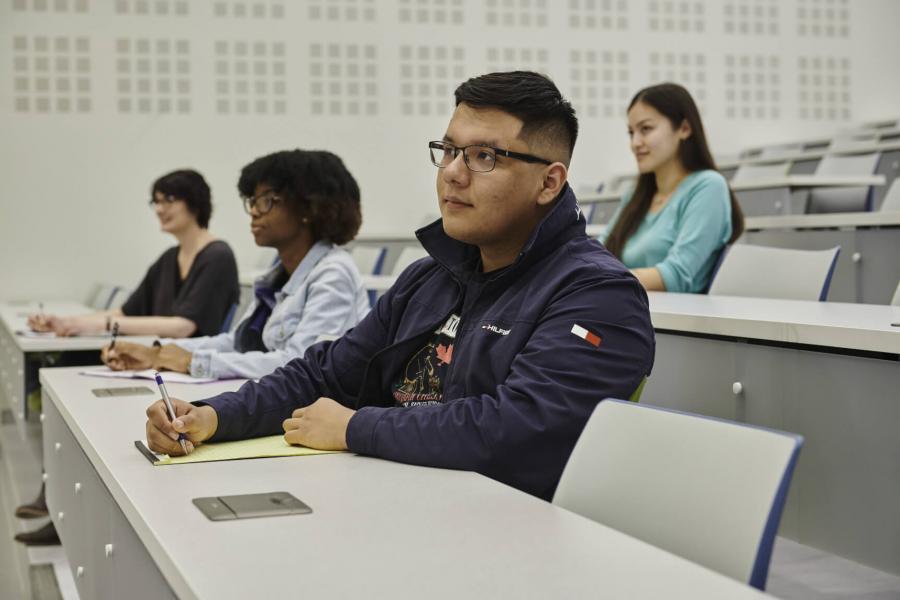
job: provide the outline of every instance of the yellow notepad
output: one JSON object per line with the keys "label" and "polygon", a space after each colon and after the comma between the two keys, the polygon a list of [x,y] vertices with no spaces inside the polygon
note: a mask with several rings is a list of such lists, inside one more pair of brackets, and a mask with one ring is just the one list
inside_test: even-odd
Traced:
{"label": "yellow notepad", "polygon": [[157,460],[153,461],[154,466],[176,464],[219,461],[273,457],[300,456],[336,453],[341,451],[318,450],[301,446],[294,446],[287,443],[282,435],[273,436],[228,442],[210,443],[200,444],[190,455],[170,457],[164,454],[157,455]]}

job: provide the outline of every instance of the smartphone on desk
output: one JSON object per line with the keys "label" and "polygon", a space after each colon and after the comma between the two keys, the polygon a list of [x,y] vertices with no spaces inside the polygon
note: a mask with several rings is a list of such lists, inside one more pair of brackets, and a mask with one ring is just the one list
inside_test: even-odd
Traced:
{"label": "smartphone on desk", "polygon": [[287,492],[271,492],[267,493],[195,498],[191,501],[212,521],[230,520],[284,515],[312,513],[312,509],[302,501]]}

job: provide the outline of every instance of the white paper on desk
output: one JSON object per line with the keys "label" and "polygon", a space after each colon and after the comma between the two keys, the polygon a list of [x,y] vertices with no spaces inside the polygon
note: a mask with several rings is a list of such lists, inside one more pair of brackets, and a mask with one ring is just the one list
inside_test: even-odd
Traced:
{"label": "white paper on desk", "polygon": [[[114,371],[106,367],[90,369],[79,372],[83,375],[113,378],[136,379],[140,379],[155,380],[155,371],[151,369],[137,371],[131,370]],[[198,384],[214,382],[217,379],[211,378],[197,378],[187,374],[168,371],[159,371],[165,383],[175,383]]]}
{"label": "white paper on desk", "polygon": [[28,338],[53,338],[57,337],[56,332],[39,332],[26,329],[27,330],[15,330],[16,335]]}

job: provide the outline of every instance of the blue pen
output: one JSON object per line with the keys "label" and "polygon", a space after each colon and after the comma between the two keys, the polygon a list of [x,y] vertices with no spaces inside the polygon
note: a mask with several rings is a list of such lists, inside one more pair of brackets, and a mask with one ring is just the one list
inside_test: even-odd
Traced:
{"label": "blue pen", "polygon": [[[170,421],[174,421],[176,417],[174,408],[168,395],[161,374],[158,372],[154,372],[156,382],[165,404],[169,413]],[[186,438],[183,433],[179,433],[178,440],[185,454],[188,454],[185,442]]]}

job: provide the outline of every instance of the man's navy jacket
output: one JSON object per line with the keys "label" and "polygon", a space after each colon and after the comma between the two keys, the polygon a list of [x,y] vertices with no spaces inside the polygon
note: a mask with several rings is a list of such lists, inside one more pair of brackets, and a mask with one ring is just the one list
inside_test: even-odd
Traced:
{"label": "man's navy jacket", "polygon": [[[216,408],[219,426],[211,442],[282,433],[282,422],[295,410],[326,396],[356,410],[345,436],[350,451],[407,463],[475,471],[540,497],[550,500],[569,456],[594,407],[604,398],[628,398],[652,369],[655,343],[646,294],[636,278],[599,243],[585,234],[585,220],[568,185],[554,206],[534,231],[514,263],[494,276],[485,274],[479,293],[464,295],[465,284],[480,267],[478,248],[450,239],[439,220],[416,233],[429,255],[408,267],[363,320],[340,339],[313,345],[302,359],[296,359],[259,381],[202,402]],[[427,343],[452,313],[460,315],[451,361],[443,381],[443,404],[396,407],[391,387],[413,354]]]}

